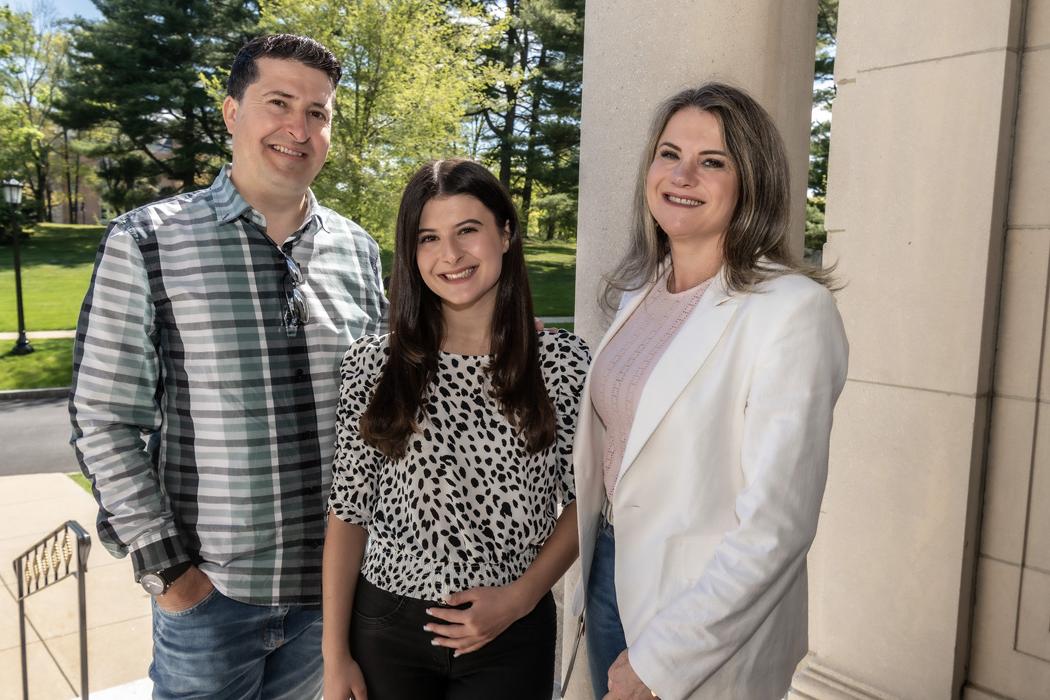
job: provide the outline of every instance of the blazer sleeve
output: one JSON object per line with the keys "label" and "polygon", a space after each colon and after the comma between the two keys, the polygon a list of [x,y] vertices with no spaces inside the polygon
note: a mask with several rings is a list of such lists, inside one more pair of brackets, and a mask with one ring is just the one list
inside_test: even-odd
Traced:
{"label": "blazer sleeve", "polygon": [[640,678],[661,698],[687,698],[747,642],[785,594],[802,568],[815,533],[826,477],[833,408],[845,382],[848,348],[840,317],[831,295],[823,287],[808,286],[791,300],[787,310],[780,306],[754,365],[744,416],[740,453],[745,485],[735,501],[738,526],[724,535],[697,583],[652,617],[628,652],[629,661]]}

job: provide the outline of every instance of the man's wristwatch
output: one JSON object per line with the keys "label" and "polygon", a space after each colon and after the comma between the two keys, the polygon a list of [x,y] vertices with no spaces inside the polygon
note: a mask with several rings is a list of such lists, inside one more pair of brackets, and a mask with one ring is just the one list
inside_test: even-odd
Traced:
{"label": "man's wristwatch", "polygon": [[165,569],[143,575],[140,580],[140,584],[147,593],[155,597],[163,594],[167,591],[177,578],[183,574],[192,564],[192,562],[187,561]]}

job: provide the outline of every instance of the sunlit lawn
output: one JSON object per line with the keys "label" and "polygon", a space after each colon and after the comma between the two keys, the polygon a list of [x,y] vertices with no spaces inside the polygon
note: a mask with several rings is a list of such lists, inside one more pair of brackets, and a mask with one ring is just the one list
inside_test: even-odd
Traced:
{"label": "sunlit lawn", "polygon": [[35,351],[29,355],[15,356],[10,353],[15,341],[0,340],[0,390],[48,388],[69,386],[71,381],[73,339],[50,339],[30,341]]}
{"label": "sunlit lawn", "polygon": [[572,316],[574,312],[575,268],[575,258],[576,248],[575,241],[553,241],[545,242],[526,239],[525,252],[529,273],[530,284],[533,296],[535,313],[540,316]]}
{"label": "sunlit lawn", "polygon": [[[89,282],[96,250],[104,229],[98,226],[44,225],[38,227],[31,237],[23,242],[23,288],[27,329],[31,331],[73,329]],[[570,316],[574,314],[575,242],[526,240],[525,249],[536,315],[541,316]],[[15,357],[9,354],[10,348],[0,345],[0,390],[69,386],[71,370],[72,340],[33,340],[37,352],[27,356]],[[3,245],[0,249],[0,331],[15,331],[17,326],[11,247]],[[390,272],[391,251],[383,247],[384,273]],[[573,324],[547,324],[570,328]]]}
{"label": "sunlit lawn", "polygon": [[[31,331],[73,329],[89,282],[97,246],[104,231],[103,227],[44,224],[37,227],[33,235],[23,241],[22,254],[23,294],[27,329]],[[575,274],[575,242],[543,241],[526,240],[525,248],[536,313],[541,316],[568,316],[573,314]],[[13,331],[17,329],[13,266],[10,245],[0,248],[0,331]],[[392,252],[384,246],[383,255],[384,272],[389,275]]]}
{"label": "sunlit lawn", "polygon": [[[73,329],[89,282],[96,250],[105,228],[99,226],[43,224],[39,226],[29,238],[23,239],[21,248],[23,296],[26,328],[31,331]],[[17,318],[12,249],[10,245],[0,246],[0,331],[17,331]]]}

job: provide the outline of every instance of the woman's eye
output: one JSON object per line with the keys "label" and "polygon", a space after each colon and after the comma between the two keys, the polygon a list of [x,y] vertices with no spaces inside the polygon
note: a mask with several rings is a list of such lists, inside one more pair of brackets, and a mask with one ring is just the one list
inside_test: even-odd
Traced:
{"label": "woman's eye", "polygon": [[678,159],[678,154],[674,151],[665,149],[660,151],[659,154],[660,157],[665,159],[676,160]]}
{"label": "woman's eye", "polygon": [[430,234],[421,234],[417,240],[418,244],[422,244],[426,243],[431,242],[437,239],[436,235]]}
{"label": "woman's eye", "polygon": [[458,233],[461,234],[471,233],[476,231],[477,229],[473,227],[465,227],[461,229],[460,229]]}
{"label": "woman's eye", "polygon": [[709,158],[702,161],[702,165],[707,168],[720,169],[725,167],[725,162],[719,159]]}

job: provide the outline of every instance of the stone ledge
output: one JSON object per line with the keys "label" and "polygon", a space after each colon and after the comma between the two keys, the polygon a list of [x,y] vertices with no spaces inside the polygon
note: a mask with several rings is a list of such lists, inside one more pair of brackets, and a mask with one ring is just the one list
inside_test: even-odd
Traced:
{"label": "stone ledge", "polygon": [[795,674],[786,700],[893,700],[893,696],[887,694],[819,664],[812,656],[803,660]]}
{"label": "stone ledge", "polygon": [[18,400],[47,399],[67,397],[70,391],[70,387],[57,387],[55,388],[25,389],[0,391],[0,402]]}

